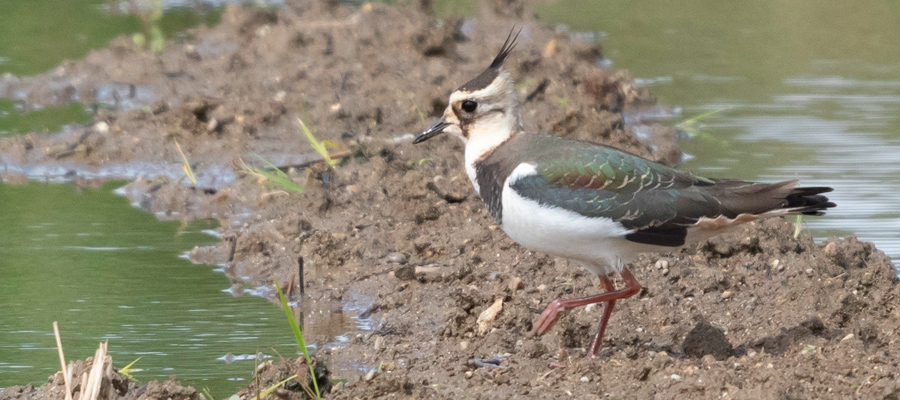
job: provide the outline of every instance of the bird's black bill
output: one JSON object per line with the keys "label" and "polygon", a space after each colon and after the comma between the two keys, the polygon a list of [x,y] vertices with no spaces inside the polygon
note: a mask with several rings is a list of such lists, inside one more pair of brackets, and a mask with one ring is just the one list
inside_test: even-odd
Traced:
{"label": "bird's black bill", "polygon": [[416,144],[423,142],[429,139],[442,133],[445,128],[451,124],[442,119],[437,122],[416,136],[413,143]]}

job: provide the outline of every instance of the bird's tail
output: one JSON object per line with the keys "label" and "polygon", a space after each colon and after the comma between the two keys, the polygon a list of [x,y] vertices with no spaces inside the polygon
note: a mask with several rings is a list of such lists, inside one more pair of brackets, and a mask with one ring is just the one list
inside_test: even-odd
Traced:
{"label": "bird's tail", "polygon": [[837,206],[822,194],[830,192],[834,189],[827,187],[796,187],[799,181],[795,179],[769,184],[744,182],[740,181],[716,181],[716,187],[720,190],[720,195],[716,196],[725,208],[736,214],[747,214],[756,215],[763,218],[784,215],[823,215],[826,209]]}

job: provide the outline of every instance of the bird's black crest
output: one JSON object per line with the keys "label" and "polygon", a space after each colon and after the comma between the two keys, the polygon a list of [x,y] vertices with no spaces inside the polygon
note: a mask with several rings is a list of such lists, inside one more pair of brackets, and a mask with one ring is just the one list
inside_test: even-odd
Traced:
{"label": "bird's black crest", "polygon": [[488,68],[500,68],[502,65],[505,59],[513,49],[515,47],[517,39],[523,28],[520,28],[513,37],[513,31],[515,31],[515,27],[513,27],[498,54],[492,62]]}
{"label": "bird's black crest", "polygon": [[515,46],[518,37],[521,32],[522,28],[516,31],[514,26],[499,52],[490,65],[482,74],[461,86],[458,90],[471,92],[486,88],[498,75],[503,63]]}

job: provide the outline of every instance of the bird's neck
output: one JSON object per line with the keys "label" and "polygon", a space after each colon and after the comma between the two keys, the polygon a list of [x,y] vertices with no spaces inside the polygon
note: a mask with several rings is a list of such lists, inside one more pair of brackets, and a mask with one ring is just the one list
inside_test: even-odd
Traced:
{"label": "bird's neck", "polygon": [[480,192],[476,178],[476,163],[500,145],[512,137],[521,133],[522,129],[514,109],[504,113],[498,112],[490,118],[486,118],[467,127],[465,137],[465,163],[467,173],[476,190]]}

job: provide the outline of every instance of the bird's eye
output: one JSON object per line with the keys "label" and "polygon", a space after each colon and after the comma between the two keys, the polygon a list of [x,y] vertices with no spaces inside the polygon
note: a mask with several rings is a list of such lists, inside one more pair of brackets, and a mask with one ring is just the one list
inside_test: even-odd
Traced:
{"label": "bird's eye", "polygon": [[461,108],[466,112],[470,113],[475,111],[477,107],[477,102],[469,100],[465,100],[467,101],[463,101]]}

